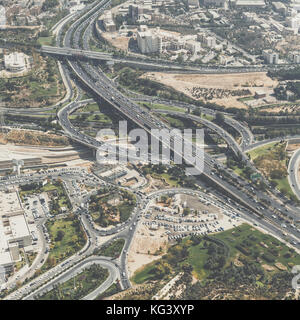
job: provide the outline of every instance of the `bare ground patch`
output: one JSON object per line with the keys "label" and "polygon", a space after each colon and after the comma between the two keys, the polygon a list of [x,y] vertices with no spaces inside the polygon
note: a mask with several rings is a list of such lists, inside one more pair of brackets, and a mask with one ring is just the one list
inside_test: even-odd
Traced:
{"label": "bare ground patch", "polygon": [[[235,92],[238,90],[242,91],[248,89],[251,94],[235,96],[227,96],[223,98],[213,98],[209,101],[223,105],[227,107],[248,108],[245,104],[237,99],[247,96],[252,95],[258,90],[263,91],[270,91],[270,88],[276,87],[278,83],[276,80],[273,80],[264,72],[230,74],[200,74],[194,75],[178,74],[174,74],[158,72],[148,72],[143,75],[142,78],[147,78],[151,80],[156,81],[171,87],[178,91],[182,92],[191,97],[197,99],[192,93],[194,88],[200,88],[214,91],[218,90],[222,90],[225,92]],[[205,100],[201,95],[198,99]]]}

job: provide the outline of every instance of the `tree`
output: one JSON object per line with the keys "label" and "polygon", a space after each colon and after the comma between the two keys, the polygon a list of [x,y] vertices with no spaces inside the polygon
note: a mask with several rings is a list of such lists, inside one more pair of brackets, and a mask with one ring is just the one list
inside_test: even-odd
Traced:
{"label": "tree", "polygon": [[190,215],[190,208],[184,208],[183,213],[184,216],[188,215],[189,213]]}
{"label": "tree", "polygon": [[217,112],[215,118],[216,123],[221,124],[223,124],[225,120],[225,117],[223,113],[219,112]]}
{"label": "tree", "polygon": [[194,109],[192,113],[195,115],[200,117],[201,115],[201,110],[199,109],[195,109],[195,111]]}
{"label": "tree", "polygon": [[58,230],[57,235],[55,240],[57,241],[61,241],[63,238],[65,234],[64,231],[60,230]]}

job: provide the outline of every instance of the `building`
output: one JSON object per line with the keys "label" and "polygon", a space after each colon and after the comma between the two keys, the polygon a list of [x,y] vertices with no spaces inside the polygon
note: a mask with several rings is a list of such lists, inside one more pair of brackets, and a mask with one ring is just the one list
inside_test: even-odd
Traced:
{"label": "building", "polygon": [[250,7],[260,8],[258,7],[262,8],[266,7],[266,4],[264,0],[237,0],[235,1],[231,1],[231,4],[236,7],[247,7],[252,8]]}
{"label": "building", "polygon": [[225,5],[226,3],[227,5],[227,0],[204,0],[204,5],[209,6],[224,7]]}
{"label": "building", "polygon": [[254,98],[257,99],[261,99],[266,97],[266,93],[263,91],[255,91]]}
{"label": "building", "polygon": [[99,18],[99,22],[102,23],[104,28],[106,32],[115,32],[116,30],[116,25],[115,25],[111,11],[105,11],[103,15]]}
{"label": "building", "polygon": [[272,2],[272,5],[275,11],[283,15],[286,15],[287,11],[287,7],[281,2]]}
{"label": "building", "polygon": [[5,68],[7,71],[14,72],[22,72],[26,70],[27,63],[26,62],[26,58],[27,58],[23,53],[15,52],[8,55],[4,55],[4,60]]}
{"label": "building", "polygon": [[4,28],[2,27],[7,25],[6,13],[6,10],[4,6],[0,6],[0,28]]}
{"label": "building", "polygon": [[15,192],[0,192],[0,264],[5,270],[8,273],[12,272],[14,263],[20,260],[20,255],[19,253],[20,249],[32,245],[32,236],[30,232],[21,202],[18,193],[14,191]]}
{"label": "building", "polygon": [[289,60],[294,63],[299,64],[300,62],[300,52],[296,51],[292,51],[294,52],[290,52],[288,55]]}
{"label": "building", "polygon": [[188,0],[188,6],[190,7],[194,7],[198,8],[199,6],[199,0]]}
{"label": "building", "polygon": [[197,40],[201,42],[203,45],[204,46],[211,48],[215,48],[216,46],[216,38],[212,36],[208,36],[207,34],[203,33],[198,33],[197,36]]}
{"label": "building", "polygon": [[271,50],[264,50],[263,53],[263,57],[265,60],[267,64],[278,64],[279,58],[279,57],[278,53],[275,52]]}
{"label": "building", "polygon": [[255,12],[244,12],[243,11],[242,16],[247,22],[254,22],[257,18],[257,16]]}
{"label": "building", "polygon": [[147,26],[145,25],[141,25],[137,33],[137,41],[139,50],[144,54],[151,53],[161,53],[162,47],[162,37],[158,35],[156,31],[154,30],[149,30]]}
{"label": "building", "polygon": [[129,16],[134,22],[137,21],[143,20],[144,15],[151,15],[154,11],[151,4],[141,3],[137,3],[139,4],[130,4],[128,8],[128,14]]}

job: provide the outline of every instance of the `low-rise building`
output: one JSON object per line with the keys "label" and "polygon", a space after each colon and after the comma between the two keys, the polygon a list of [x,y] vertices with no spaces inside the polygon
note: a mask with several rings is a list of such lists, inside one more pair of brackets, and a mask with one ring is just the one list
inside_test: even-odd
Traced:
{"label": "low-rise building", "polygon": [[257,7],[259,8],[266,7],[266,4],[264,0],[237,0],[235,1],[231,1],[231,4],[236,7],[238,8],[239,7]]}
{"label": "low-rise building", "polygon": [[287,11],[287,7],[281,2],[272,2],[272,7],[273,5],[274,10],[281,14],[286,15]]}
{"label": "low-rise building", "polygon": [[13,52],[13,53],[6,55],[4,55],[4,60],[5,68],[7,71],[14,72],[21,72],[25,71],[27,65],[26,60],[27,56],[26,56],[22,53],[17,52]]}
{"label": "low-rise building", "polygon": [[227,4],[228,0],[204,0],[204,5],[208,6],[212,6],[223,7]]}
{"label": "low-rise building", "polygon": [[19,252],[20,248],[28,247],[32,245],[32,236],[29,230],[28,224],[24,214],[24,211],[18,194],[15,190],[14,192],[0,192],[0,264],[8,273],[13,271],[13,266],[16,261],[20,260],[20,256]]}
{"label": "low-rise building", "polygon": [[116,30],[116,25],[115,25],[111,11],[107,11],[99,18],[100,22],[102,22],[103,26],[107,32],[115,32]]}

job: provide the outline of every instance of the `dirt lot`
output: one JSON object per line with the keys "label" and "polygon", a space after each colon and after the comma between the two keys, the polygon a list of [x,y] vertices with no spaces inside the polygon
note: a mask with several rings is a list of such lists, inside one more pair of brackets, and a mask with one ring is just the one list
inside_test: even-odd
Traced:
{"label": "dirt lot", "polygon": [[[150,72],[143,75],[143,77],[165,84],[192,97],[191,90],[196,87],[211,89],[233,90],[232,91],[247,89],[251,92],[252,96],[257,90],[263,91],[264,89],[268,91],[272,88],[276,87],[278,82],[268,77],[265,72],[234,74],[218,74],[194,75],[172,74],[157,72]],[[220,99],[216,99],[210,100],[226,107],[248,108],[241,102],[237,100],[243,96],[237,97],[228,97]]]}
{"label": "dirt lot", "polygon": [[119,32],[113,32],[107,33],[109,32],[103,32],[102,34],[103,38],[104,38],[115,47],[122,50],[127,51],[128,49],[128,44],[130,37],[123,36],[119,35]]}
{"label": "dirt lot", "polygon": [[161,255],[154,255],[161,247],[163,252],[167,245],[168,241],[167,236],[162,234],[166,232],[162,228],[154,232],[155,236],[149,235],[152,233],[148,228],[141,224],[139,224],[138,229],[135,235],[135,238],[130,249],[128,257],[128,269],[131,277],[136,270],[147,264],[160,258],[161,258]]}
{"label": "dirt lot", "polygon": [[281,104],[267,108],[261,108],[260,111],[270,112],[274,113],[278,113],[282,111],[285,112],[291,113],[295,113],[299,111],[300,108],[299,101],[296,101],[295,104],[288,104],[285,102]]}
{"label": "dirt lot", "polygon": [[15,130],[11,130],[6,134],[0,132],[0,143],[2,144],[13,143],[17,145],[21,145],[42,146],[63,147],[69,145],[69,141],[67,137],[60,136],[53,134],[47,134],[43,132],[38,131],[22,130],[17,130],[13,129]]}

